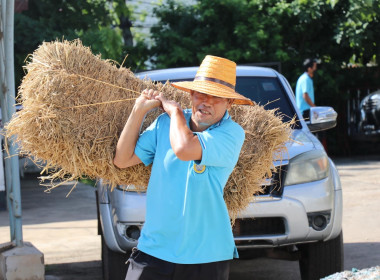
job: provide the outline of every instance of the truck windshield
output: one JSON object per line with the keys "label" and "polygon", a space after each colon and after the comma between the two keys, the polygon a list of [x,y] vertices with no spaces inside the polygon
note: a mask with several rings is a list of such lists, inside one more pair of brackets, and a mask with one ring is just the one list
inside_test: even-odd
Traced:
{"label": "truck windshield", "polygon": [[[290,121],[296,114],[291,102],[290,101],[288,96],[281,85],[276,77],[251,77],[253,76],[246,77],[238,76],[236,82],[236,92],[237,92],[249,98],[254,101],[258,104],[264,106],[264,108],[270,110],[274,109],[278,109],[278,114],[282,115],[283,122]],[[194,79],[170,79],[169,82],[191,81]],[[297,124],[292,127],[295,129],[300,128],[299,122],[296,122]],[[164,83],[167,81],[162,81],[160,82]]]}
{"label": "truck windshield", "polygon": [[278,112],[283,115],[283,121],[287,122],[296,114],[291,103],[287,94],[285,93],[283,88],[276,77],[237,77],[236,86],[236,92],[237,92],[249,98],[265,108],[269,110],[274,109],[278,109]]}

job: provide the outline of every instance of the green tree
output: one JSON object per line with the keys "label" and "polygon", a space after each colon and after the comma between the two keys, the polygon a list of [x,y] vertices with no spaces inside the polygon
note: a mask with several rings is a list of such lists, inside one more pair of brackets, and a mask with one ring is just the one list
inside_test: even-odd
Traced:
{"label": "green tree", "polygon": [[371,62],[376,64],[380,64],[380,39],[378,35],[380,28],[380,2],[376,0],[349,0],[349,5],[347,10],[345,11],[344,18],[338,25],[338,31],[336,35],[336,39],[339,43],[344,45],[352,50],[353,54],[350,61],[352,63],[364,65]]}
{"label": "green tree", "polygon": [[194,62],[193,58],[189,58],[189,54],[198,59],[207,53],[226,56],[233,60],[243,63],[248,62],[278,61],[286,62],[292,58],[308,52],[314,52],[317,47],[312,47],[315,43],[315,37],[322,33],[330,40],[317,43],[327,45],[331,44],[331,33],[333,28],[326,29],[331,22],[330,15],[335,8],[321,0],[301,1],[255,0],[251,1],[237,0],[225,0],[221,1],[204,0],[198,1],[196,5],[188,7],[170,0],[166,5],[154,11],[160,20],[159,24],[152,28],[152,34],[155,44],[152,50],[152,55],[156,56],[157,65],[169,66],[186,64],[190,62]]}
{"label": "green tree", "polygon": [[366,63],[371,60],[378,62],[380,39],[376,32],[379,28],[380,23],[378,17],[380,5],[379,1],[363,0],[292,0],[223,0],[219,1],[207,0],[199,1],[190,7],[172,0],[154,11],[160,22],[151,30],[154,44],[150,51],[157,68],[165,67],[197,65],[206,54],[220,55],[231,59],[239,63],[250,63],[276,61],[283,63],[284,74],[293,81],[302,70],[299,66],[306,57],[319,57],[324,65],[320,74],[326,75],[325,71],[336,71],[349,62],[356,62]]}
{"label": "green tree", "polygon": [[25,63],[25,58],[35,50],[42,42],[65,39],[69,40],[80,38],[84,45],[90,46],[92,50],[95,54],[102,54],[102,58],[111,59],[121,63],[127,52],[139,53],[140,56],[131,56],[135,58],[127,60],[125,66],[134,67],[146,59],[146,53],[143,46],[140,43],[136,49],[132,47],[132,36],[129,29],[131,25],[129,21],[131,13],[124,0],[111,1],[103,0],[87,0],[83,1],[67,0],[31,0],[27,11],[15,15],[15,61],[16,83],[19,83],[23,75],[22,67]]}

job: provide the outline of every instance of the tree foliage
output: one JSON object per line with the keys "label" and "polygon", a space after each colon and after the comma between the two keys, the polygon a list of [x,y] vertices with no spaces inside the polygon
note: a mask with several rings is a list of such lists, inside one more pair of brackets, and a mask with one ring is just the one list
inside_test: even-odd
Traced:
{"label": "tree foliage", "polygon": [[[221,1],[203,0],[193,6],[187,7],[175,1],[169,1],[168,4],[155,11],[160,20],[159,24],[152,29],[152,34],[156,44],[152,49],[153,54],[157,56],[156,63],[163,66],[182,65],[197,62],[204,54],[211,53],[224,56],[240,62],[287,61],[303,52],[314,51],[308,47],[313,40],[309,40],[322,32],[326,32],[322,16],[327,10],[331,10],[331,6],[321,1],[299,1],[255,0],[251,1],[237,0],[225,0]],[[188,58],[191,53],[193,58]]]}
{"label": "tree foliage", "polygon": [[133,58],[126,61],[126,66],[130,66],[134,67],[146,59],[145,45],[142,49],[140,43],[137,49],[132,46],[132,36],[129,29],[131,25],[129,21],[131,13],[124,0],[111,1],[103,0],[86,0],[82,1],[68,0],[29,0],[29,9],[20,14],[15,14],[15,61],[16,83],[19,83],[23,75],[22,67],[25,63],[25,58],[35,50],[42,42],[65,39],[69,40],[80,38],[85,45],[90,46],[93,52],[97,54],[101,54],[103,58],[112,59],[119,62],[123,61],[124,56],[129,52],[133,53],[137,53],[141,56],[130,56]]}
{"label": "tree foliage", "polygon": [[350,62],[355,63],[367,64],[372,61],[379,64],[380,60],[380,39],[378,35],[380,28],[380,2],[376,0],[349,0],[349,5],[344,14],[344,19],[339,24],[336,38],[339,43],[343,43],[353,51],[353,55]]}
{"label": "tree foliage", "polygon": [[[278,61],[283,64],[284,74],[293,81],[302,72],[301,63],[307,57],[316,57],[321,59],[323,66],[319,74],[323,75],[336,71],[349,62],[366,64],[371,61],[379,62],[379,52],[380,38],[375,31],[380,28],[379,13],[380,5],[378,1],[364,0],[230,0],[215,1],[211,0],[199,1],[190,7],[172,0],[165,5],[155,10],[156,14],[160,21],[152,30],[154,45],[150,50],[157,67],[171,67],[197,65],[206,54],[211,54],[226,57],[239,63],[250,63]],[[331,81],[331,77],[324,77],[323,83],[333,86],[326,91],[336,90],[337,82]]]}

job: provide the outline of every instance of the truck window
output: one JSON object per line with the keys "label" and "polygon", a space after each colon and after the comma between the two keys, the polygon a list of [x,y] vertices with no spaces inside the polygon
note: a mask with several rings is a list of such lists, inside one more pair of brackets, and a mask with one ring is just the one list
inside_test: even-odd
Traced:
{"label": "truck window", "polygon": [[236,91],[241,94],[249,98],[269,110],[278,108],[280,114],[284,115],[283,121],[287,122],[296,114],[290,101],[288,96],[281,85],[276,77],[237,77],[236,87]]}
{"label": "truck window", "polygon": [[[291,120],[296,114],[290,101],[288,96],[284,90],[280,83],[276,77],[244,77],[238,76],[236,83],[236,92],[237,92],[249,98],[257,103],[261,105],[266,109],[270,110],[274,109],[278,109],[279,114],[283,115],[283,121],[286,122]],[[189,81],[193,81],[193,78],[189,79],[173,79],[169,80],[170,82]],[[301,128],[301,125],[294,125],[293,127],[294,129]],[[164,83],[167,81],[159,81]]]}

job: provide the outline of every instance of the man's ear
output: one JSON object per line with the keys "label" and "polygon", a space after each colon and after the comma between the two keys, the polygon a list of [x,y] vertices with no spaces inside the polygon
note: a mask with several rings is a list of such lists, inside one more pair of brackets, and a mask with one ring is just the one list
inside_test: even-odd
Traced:
{"label": "man's ear", "polygon": [[194,92],[195,91],[191,90],[189,92],[189,98],[191,105],[193,102],[191,101],[193,101],[192,97],[193,97]]}
{"label": "man's ear", "polygon": [[228,99],[228,104],[227,109],[230,109],[234,101],[234,99]]}

